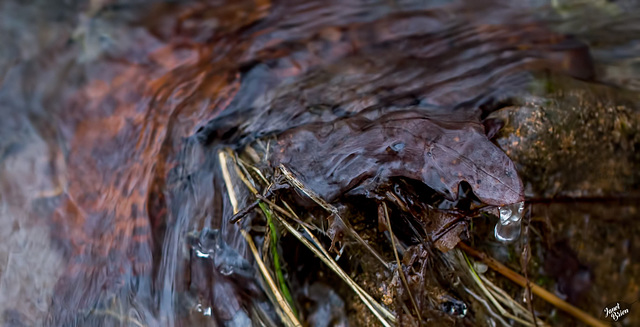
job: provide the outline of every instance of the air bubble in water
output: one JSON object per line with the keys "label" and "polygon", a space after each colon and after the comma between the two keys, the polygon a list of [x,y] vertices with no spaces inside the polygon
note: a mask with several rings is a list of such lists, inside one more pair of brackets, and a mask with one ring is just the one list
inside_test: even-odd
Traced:
{"label": "air bubble in water", "polygon": [[521,231],[521,223],[524,210],[524,202],[520,202],[513,204],[504,206],[499,208],[500,216],[500,220],[495,227],[495,238],[500,241],[506,243],[513,242],[519,238]]}
{"label": "air bubble in water", "polygon": [[201,313],[206,316],[211,316],[212,314],[212,308],[208,306],[206,306],[206,307],[201,304],[197,304],[195,310],[196,308],[196,311]]}
{"label": "air bubble in water", "polygon": [[225,264],[224,264],[219,267],[219,271],[222,275],[229,276],[233,274],[234,273],[234,269],[232,266]]}

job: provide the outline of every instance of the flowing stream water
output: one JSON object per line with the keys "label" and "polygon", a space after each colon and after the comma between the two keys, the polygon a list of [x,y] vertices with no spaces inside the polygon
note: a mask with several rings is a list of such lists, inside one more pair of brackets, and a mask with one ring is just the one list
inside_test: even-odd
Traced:
{"label": "flowing stream water", "polygon": [[[460,125],[527,97],[539,77],[551,74],[631,92],[640,90],[640,8],[626,1],[435,1],[395,0],[302,1],[253,0],[221,1],[118,1],[114,0],[30,1],[9,0],[0,2],[0,290],[0,321],[3,326],[192,326],[246,326],[252,316],[243,303],[259,287],[250,279],[251,256],[238,225],[229,222],[235,211],[221,187],[218,160],[199,135],[212,126],[234,146],[292,129],[362,114],[374,120],[382,114],[411,108]],[[495,229],[495,238],[511,242],[519,237],[524,203],[499,203],[500,197],[485,196],[500,207],[500,219]],[[405,143],[397,143],[394,151],[405,150]],[[245,281],[239,297],[238,278]]]}

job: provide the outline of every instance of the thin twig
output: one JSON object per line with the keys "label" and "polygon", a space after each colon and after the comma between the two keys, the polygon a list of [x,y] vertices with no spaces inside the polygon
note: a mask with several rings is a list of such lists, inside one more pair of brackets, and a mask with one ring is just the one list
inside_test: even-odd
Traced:
{"label": "thin twig", "polygon": [[421,324],[422,320],[420,311],[414,298],[408,283],[398,255],[398,253],[394,239],[395,237],[393,233],[386,203],[382,201],[383,210],[384,208],[384,213],[386,220],[387,227],[389,231],[391,237],[391,241],[394,254],[397,264],[397,269],[405,288],[406,289],[419,321]]}
{"label": "thin twig", "polygon": [[563,311],[571,315],[586,324],[593,327],[608,327],[609,325],[596,319],[596,318],[566,302],[539,286],[526,280],[523,276],[508,268],[501,263],[485,254],[476,250],[461,242],[457,245],[467,253],[474,257],[479,259],[493,269],[509,279],[523,287],[527,287],[527,283],[530,283],[530,286],[533,293]]}
{"label": "thin twig", "polygon": [[[317,231],[316,227],[303,221],[292,211],[289,212],[283,208],[272,201],[258,194],[256,197],[261,201],[269,205],[270,208],[278,212],[288,218],[294,221],[300,225],[306,228],[312,228]],[[280,201],[289,209],[287,210],[292,210],[285,201]]]}
{"label": "thin twig", "polygon": [[[348,276],[333,260],[319,242],[297,216],[291,214],[274,203],[261,195],[258,192],[240,170],[236,169],[239,176],[242,181],[249,189],[258,200],[267,204],[271,210],[277,211],[299,223],[317,244],[313,245],[288,223],[278,215],[272,212],[273,216],[293,235],[313,252],[346,282],[362,300],[364,303],[385,327],[391,327],[392,324],[395,324],[395,316],[375,300]],[[268,273],[265,266],[265,272]]]}
{"label": "thin twig", "polygon": [[246,166],[255,172],[263,183],[266,185],[270,184],[269,183],[268,181],[260,170],[256,167],[247,163],[243,160],[240,158],[238,158],[238,162],[243,165]]}
{"label": "thin twig", "polygon": [[349,222],[343,219],[340,215],[338,209],[334,206],[328,203],[314,192],[308,188],[294,176],[292,172],[287,169],[284,165],[280,164],[278,167],[290,184],[302,192],[323,208],[331,213],[334,217],[340,221],[346,226],[349,233],[353,237],[370,252],[374,255],[374,256],[385,268],[390,269],[388,264],[382,256],[356,232]]}
{"label": "thin twig", "polygon": [[[293,215],[262,196],[258,192],[240,170],[236,170],[241,180],[260,201],[268,204],[270,209],[280,212],[284,215],[300,223],[300,225],[310,236],[317,245],[312,244],[305,238],[293,227],[278,215],[272,212],[273,216],[293,235],[313,252],[346,282],[362,300],[364,303],[385,327],[391,327],[392,324],[395,324],[395,316],[376,301],[347,275],[335,262],[320,244],[321,244],[295,214]],[[264,267],[265,271],[269,277],[272,284],[274,282]],[[246,232],[242,230],[244,236]]]}
{"label": "thin twig", "polygon": [[[529,281],[528,271],[528,267],[531,257],[530,258],[531,253],[529,231],[531,212],[531,206],[529,206],[527,212],[527,218],[528,222],[525,225],[525,230],[524,237],[522,238],[525,243],[523,249],[523,255],[521,261],[521,268],[525,275],[525,279]],[[534,312],[533,305],[533,295],[531,290],[530,283],[527,283],[526,291],[527,301],[528,307],[533,318],[534,325],[537,325],[536,317]]]}
{"label": "thin twig", "polygon": [[291,171],[282,164],[281,163],[278,167],[283,174],[283,175],[287,180],[291,184],[310,198],[326,210],[334,214],[338,215],[338,209],[328,203],[318,195],[314,191],[309,189],[301,182],[295,177]]}
{"label": "thin twig", "polygon": [[255,209],[259,205],[260,201],[256,200],[248,206],[243,209],[239,211],[230,219],[230,223],[234,224],[235,223],[246,216],[251,210]]}
{"label": "thin twig", "polygon": [[[363,302],[385,327],[390,327],[391,323],[395,323],[395,317],[387,310],[378,303],[366,292],[357,284],[336,264],[323,247],[318,245],[314,245],[297,231],[296,229],[283,219],[278,220],[284,225],[286,229],[308,248],[335,272],[353,289]],[[386,319],[392,320],[390,324]],[[273,215],[277,218],[278,218],[278,215]]]}

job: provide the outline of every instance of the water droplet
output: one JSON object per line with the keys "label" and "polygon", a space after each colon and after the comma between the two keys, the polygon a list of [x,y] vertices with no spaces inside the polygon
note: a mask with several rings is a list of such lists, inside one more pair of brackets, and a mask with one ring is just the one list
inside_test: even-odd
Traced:
{"label": "water droplet", "polygon": [[222,275],[229,276],[233,274],[234,272],[234,268],[231,266],[226,264],[219,267],[219,271]]}
{"label": "water droplet", "polygon": [[211,256],[207,253],[205,253],[199,250],[200,249],[195,249],[195,253],[197,257],[204,258],[208,258]]}
{"label": "water droplet", "polygon": [[405,148],[405,144],[403,142],[399,142],[394,144],[391,146],[391,149],[397,152],[399,152]]}
{"label": "water droplet", "polygon": [[195,309],[196,309],[197,312],[201,313],[206,316],[211,316],[212,314],[212,308],[208,306],[206,306],[206,307],[201,304],[197,304]]}
{"label": "water droplet", "polygon": [[521,232],[521,222],[524,210],[524,202],[517,203],[505,206],[499,208],[500,220],[495,227],[495,238],[504,243],[509,243],[518,239]]}
{"label": "water droplet", "polygon": [[488,267],[486,264],[479,262],[475,262],[474,265],[474,269],[475,269],[477,273],[482,274],[486,273],[487,269],[488,271]]}

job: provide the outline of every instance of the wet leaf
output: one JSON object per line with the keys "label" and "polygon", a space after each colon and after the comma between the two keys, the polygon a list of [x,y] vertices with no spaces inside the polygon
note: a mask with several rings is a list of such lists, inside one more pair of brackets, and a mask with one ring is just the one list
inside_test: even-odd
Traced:
{"label": "wet leaf", "polygon": [[512,162],[499,148],[489,141],[480,122],[466,119],[458,121],[440,119],[417,111],[402,111],[387,114],[375,119],[360,115],[330,123],[318,123],[290,130],[280,135],[275,147],[272,164],[283,164],[296,172],[300,180],[326,200],[333,201],[345,193],[373,195],[379,185],[392,177],[403,177],[421,181],[450,200],[456,200],[460,183],[465,182],[470,184],[475,194],[482,202],[492,205],[501,205],[523,201],[523,187]]}

